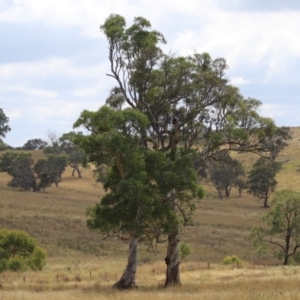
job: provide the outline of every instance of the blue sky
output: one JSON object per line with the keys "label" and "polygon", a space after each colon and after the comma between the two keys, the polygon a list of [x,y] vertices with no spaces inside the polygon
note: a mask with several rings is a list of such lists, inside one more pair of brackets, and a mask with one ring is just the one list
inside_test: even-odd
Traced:
{"label": "blue sky", "polygon": [[28,139],[37,138],[47,139],[47,131],[55,132],[59,135],[69,131],[83,109],[96,110],[104,103],[109,91],[114,84],[113,80],[104,74],[109,73],[107,42],[99,27],[111,13],[123,14],[129,26],[135,16],[142,16],[150,20],[153,28],[162,32],[168,41],[163,50],[183,55],[191,54],[195,51],[210,53],[213,58],[222,57],[226,59],[229,66],[227,76],[234,85],[238,86],[245,97],[257,98],[263,102],[260,113],[273,118],[278,126],[300,126],[300,0],[184,0],[109,0],[0,0],[0,106],[9,118],[12,131],[8,133],[4,141],[13,146],[22,146]]}

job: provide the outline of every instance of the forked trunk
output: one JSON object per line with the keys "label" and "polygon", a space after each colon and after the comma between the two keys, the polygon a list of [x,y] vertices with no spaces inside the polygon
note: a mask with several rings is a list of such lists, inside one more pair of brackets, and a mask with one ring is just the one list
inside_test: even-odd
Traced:
{"label": "forked trunk", "polygon": [[81,173],[78,166],[76,165],[71,167],[73,168],[72,175],[74,178],[75,174],[75,170],[77,172],[78,176],[78,178],[81,178]]}
{"label": "forked trunk", "polygon": [[137,267],[137,262],[138,264],[137,257],[138,237],[132,237],[129,246],[129,253],[127,265],[125,270],[122,276],[119,281],[118,281],[113,285],[113,289],[114,288],[122,290],[125,289],[136,288],[138,287],[135,282],[135,278]]}
{"label": "forked trunk", "polygon": [[168,241],[167,256],[165,259],[167,266],[166,276],[165,287],[176,285],[180,285],[181,284],[180,277],[179,264],[180,266],[179,257],[179,249],[180,235],[178,231],[168,235]]}

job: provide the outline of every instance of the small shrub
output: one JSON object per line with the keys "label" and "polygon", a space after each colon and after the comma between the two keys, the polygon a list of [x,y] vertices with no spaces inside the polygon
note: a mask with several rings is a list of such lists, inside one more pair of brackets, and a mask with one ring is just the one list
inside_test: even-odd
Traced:
{"label": "small shrub", "polygon": [[30,269],[35,270],[41,270],[46,262],[46,255],[43,249],[42,249],[37,245],[36,241],[25,232],[20,230],[0,230],[0,272],[7,270],[17,271],[22,270]]}
{"label": "small shrub", "polygon": [[222,259],[222,263],[225,265],[229,265],[236,264],[241,266],[245,264],[242,260],[241,260],[235,255],[231,256],[228,256]]}
{"label": "small shrub", "polygon": [[181,263],[186,260],[186,259],[191,253],[191,249],[189,245],[184,242],[180,244],[179,252],[180,258],[180,263]]}

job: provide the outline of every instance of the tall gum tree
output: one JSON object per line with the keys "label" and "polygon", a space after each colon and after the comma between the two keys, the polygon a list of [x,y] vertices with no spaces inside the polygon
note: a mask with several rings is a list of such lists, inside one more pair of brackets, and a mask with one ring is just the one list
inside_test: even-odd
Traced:
{"label": "tall gum tree", "polygon": [[[157,242],[161,235],[169,232],[171,227],[177,228],[178,220],[169,209],[169,205],[166,201],[162,201],[166,192],[176,188],[179,199],[184,200],[188,207],[190,201],[196,196],[202,195],[197,186],[197,180],[193,167],[192,155],[188,157],[183,157],[171,163],[166,158],[164,152],[158,152],[148,149],[141,143],[140,130],[146,127],[148,123],[147,116],[132,108],[127,108],[123,110],[115,110],[104,105],[96,112],[84,111],[74,126],[83,126],[91,132],[88,136],[78,135],[76,141],[89,155],[89,160],[95,164],[98,170],[105,164],[107,168],[106,176],[100,176],[107,192],[100,203],[88,209],[88,228],[93,229],[99,229],[109,237],[127,236],[129,240],[129,249],[128,262],[122,277],[114,284],[114,288],[123,289],[136,287],[135,278],[137,266],[137,257],[138,239],[148,237],[149,248],[155,251],[154,242]],[[193,210],[192,203],[188,208]]]}
{"label": "tall gum tree", "polygon": [[[197,161],[202,161],[222,151],[234,150],[239,151],[251,151],[258,154],[264,151],[263,140],[274,133],[275,127],[272,119],[260,117],[256,110],[262,103],[255,99],[244,99],[236,87],[231,86],[225,76],[227,66],[225,59],[219,58],[214,60],[206,53],[201,54],[195,53],[191,56],[183,57],[170,54],[164,54],[158,44],[166,43],[163,35],[159,32],[152,29],[149,21],[141,17],[135,18],[133,24],[127,29],[125,19],[119,15],[110,15],[101,27],[108,40],[108,56],[110,64],[110,71],[108,75],[116,82],[116,86],[112,91],[108,99],[108,105],[120,110],[126,105],[148,117],[148,123],[145,127],[135,128],[142,146],[154,153],[158,153],[167,166],[173,166],[191,156],[191,152],[197,152]],[[165,231],[168,235],[168,245],[165,261],[167,266],[165,286],[180,284],[179,261],[178,251],[180,239],[180,224],[189,223],[186,211],[191,211],[190,198],[187,202],[172,176],[166,176],[167,184],[158,184],[159,196],[159,202],[167,204],[169,216],[177,221],[172,222],[166,218],[172,226],[165,225]],[[151,173],[158,178],[163,170],[158,167]],[[86,151],[94,156],[93,152]]]}

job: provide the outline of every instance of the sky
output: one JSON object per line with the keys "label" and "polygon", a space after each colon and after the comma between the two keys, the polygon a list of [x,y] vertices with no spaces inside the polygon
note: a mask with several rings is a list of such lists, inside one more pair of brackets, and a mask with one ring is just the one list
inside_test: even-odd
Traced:
{"label": "sky", "polygon": [[125,17],[128,27],[132,24],[134,17],[141,16],[149,20],[153,28],[163,33],[167,41],[163,51],[184,55],[207,52],[214,58],[225,58],[229,67],[226,74],[231,83],[239,88],[244,97],[257,98],[263,103],[259,111],[263,116],[272,117],[278,126],[300,126],[300,0],[294,0],[112,0],[0,0],[0,107],[9,118],[10,132],[6,134],[4,142],[14,147],[23,146],[29,139],[40,138],[46,140],[49,132],[55,132],[58,136],[72,130],[73,124],[84,109],[95,110],[104,104],[110,90],[115,84],[114,80],[106,75],[109,71],[107,40],[99,28],[110,14],[119,14]]}

